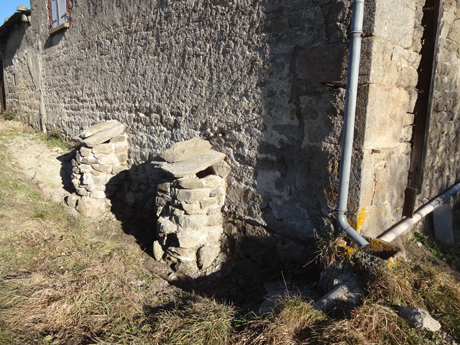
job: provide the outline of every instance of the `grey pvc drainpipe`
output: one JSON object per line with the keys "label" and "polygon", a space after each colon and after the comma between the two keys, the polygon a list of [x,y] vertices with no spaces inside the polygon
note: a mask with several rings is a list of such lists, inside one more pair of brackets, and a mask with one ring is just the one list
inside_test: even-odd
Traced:
{"label": "grey pvc drainpipe", "polygon": [[451,197],[460,190],[460,182],[459,182],[430,202],[426,204],[417,211],[412,218],[407,218],[403,220],[394,227],[379,237],[379,239],[389,242],[393,241],[396,238],[401,235],[417,222],[422,219],[440,205]]}
{"label": "grey pvc drainpipe", "polygon": [[363,237],[350,226],[345,215],[347,208],[350,178],[351,163],[353,147],[354,124],[355,120],[360,59],[361,47],[361,37],[363,33],[364,0],[354,0],[353,4],[352,25],[349,61],[347,81],[346,96],[342,141],[341,162],[340,166],[339,185],[337,212],[337,220],[339,225],[349,236],[355,242],[362,247],[370,244]]}

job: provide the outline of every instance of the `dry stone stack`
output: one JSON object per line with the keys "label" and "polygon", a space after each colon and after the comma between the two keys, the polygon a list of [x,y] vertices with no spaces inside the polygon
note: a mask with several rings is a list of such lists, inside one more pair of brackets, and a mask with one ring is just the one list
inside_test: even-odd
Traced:
{"label": "dry stone stack", "polygon": [[110,206],[110,202],[107,198],[117,192],[119,182],[124,178],[124,170],[128,169],[127,163],[128,157],[128,146],[127,135],[125,134],[126,126],[118,121],[114,120],[100,123],[88,128],[80,134],[81,146],[72,162],[73,167],[72,174],[72,180],[77,192],[68,197],[67,202],[70,206],[74,207],[82,214],[89,217],[96,217],[101,215],[108,210]]}
{"label": "dry stone stack", "polygon": [[220,252],[220,238],[223,232],[222,216],[221,209],[225,200],[226,183],[225,178],[230,171],[230,167],[224,160],[226,155],[211,149],[209,142],[197,138],[184,142],[178,143],[160,155],[166,162],[156,162],[161,170],[171,177],[170,181],[162,183],[157,186],[157,196],[156,200],[158,221],[157,226],[157,234],[158,240],[154,242],[154,255],[157,260],[168,259],[184,264],[188,267],[204,269],[210,266]]}

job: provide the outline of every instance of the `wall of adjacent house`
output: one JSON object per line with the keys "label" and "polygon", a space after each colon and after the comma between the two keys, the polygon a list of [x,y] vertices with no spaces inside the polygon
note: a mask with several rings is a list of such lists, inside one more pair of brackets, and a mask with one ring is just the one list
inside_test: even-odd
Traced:
{"label": "wall of adjacent house", "polygon": [[[344,104],[344,89],[332,89],[319,84],[324,81],[346,80],[348,45],[347,31],[350,21],[350,1],[333,0],[275,1],[174,1],[106,0],[72,1],[71,26],[67,31],[48,36],[49,23],[46,1],[32,0],[32,25],[26,34],[37,42],[34,49],[40,53],[42,101],[43,105],[40,115],[36,109],[26,110],[35,118],[41,118],[48,131],[59,127],[68,137],[73,137],[92,124],[109,119],[116,119],[129,126],[130,156],[132,164],[148,168],[139,168],[139,175],[150,175],[147,163],[175,142],[200,137],[211,140],[215,149],[227,153],[232,172],[228,179],[226,212],[265,226],[287,238],[303,240],[330,226],[335,206],[341,123]],[[26,70],[25,66],[15,63],[13,68]],[[23,107],[19,100],[15,106]]]}
{"label": "wall of adjacent house", "polygon": [[440,194],[460,180],[460,128],[459,121],[460,99],[459,89],[460,75],[460,5],[454,0],[445,0],[445,6],[443,28],[441,32],[440,51],[437,73],[433,109],[431,120],[430,130],[422,193],[419,195],[418,204],[423,204]]}
{"label": "wall of adjacent house", "polygon": [[39,126],[39,117],[40,97],[38,52],[34,46],[33,36],[30,33],[30,17],[23,15],[20,21],[16,23],[15,29],[11,31],[7,37],[2,38],[0,45],[3,63],[6,100],[6,107],[15,111],[19,117],[21,116],[37,127]]}
{"label": "wall of adjacent house", "polygon": [[[401,220],[410,163],[411,144],[414,119],[414,109],[417,98],[417,70],[420,65],[423,30],[421,23],[425,0],[415,0],[410,2],[391,1],[377,2],[372,10],[375,12],[374,21],[368,29],[370,34],[364,40],[364,47],[369,53],[365,55],[361,72],[363,84],[360,91],[361,106],[358,107],[357,140],[356,146],[361,158],[361,180],[353,221],[355,226],[363,233],[370,236],[377,236]],[[460,102],[458,93],[459,73],[460,22],[458,18],[460,13],[455,0],[446,0],[443,18],[444,26],[441,33],[441,43],[434,98],[434,106],[431,121],[423,189],[418,197],[416,207],[421,206],[460,180],[459,158],[457,153],[460,148],[460,131],[457,119]]]}

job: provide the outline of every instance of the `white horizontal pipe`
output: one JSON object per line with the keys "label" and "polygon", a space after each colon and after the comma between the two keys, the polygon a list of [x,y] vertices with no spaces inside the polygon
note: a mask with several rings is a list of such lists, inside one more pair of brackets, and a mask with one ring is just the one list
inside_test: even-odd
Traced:
{"label": "white horizontal pipe", "polygon": [[441,204],[452,196],[460,190],[460,182],[453,186],[445,192],[434,199],[417,210],[417,211],[412,218],[407,218],[403,220],[394,227],[378,237],[380,239],[387,242],[391,242],[396,238],[401,235],[420,220],[430,213]]}

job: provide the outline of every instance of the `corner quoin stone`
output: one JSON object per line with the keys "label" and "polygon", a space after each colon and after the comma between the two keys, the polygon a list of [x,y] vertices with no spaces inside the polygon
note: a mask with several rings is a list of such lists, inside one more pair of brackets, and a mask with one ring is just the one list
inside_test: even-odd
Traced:
{"label": "corner quoin stone", "polygon": [[87,217],[97,217],[102,215],[106,212],[107,208],[107,206],[104,199],[95,199],[87,197],[82,197],[78,203],[76,210],[83,215]]}
{"label": "corner quoin stone", "polygon": [[216,243],[217,244],[209,244],[205,245],[198,250],[197,255],[197,264],[200,269],[205,269],[209,267],[213,262],[215,258],[219,255],[220,251],[220,245]]}

